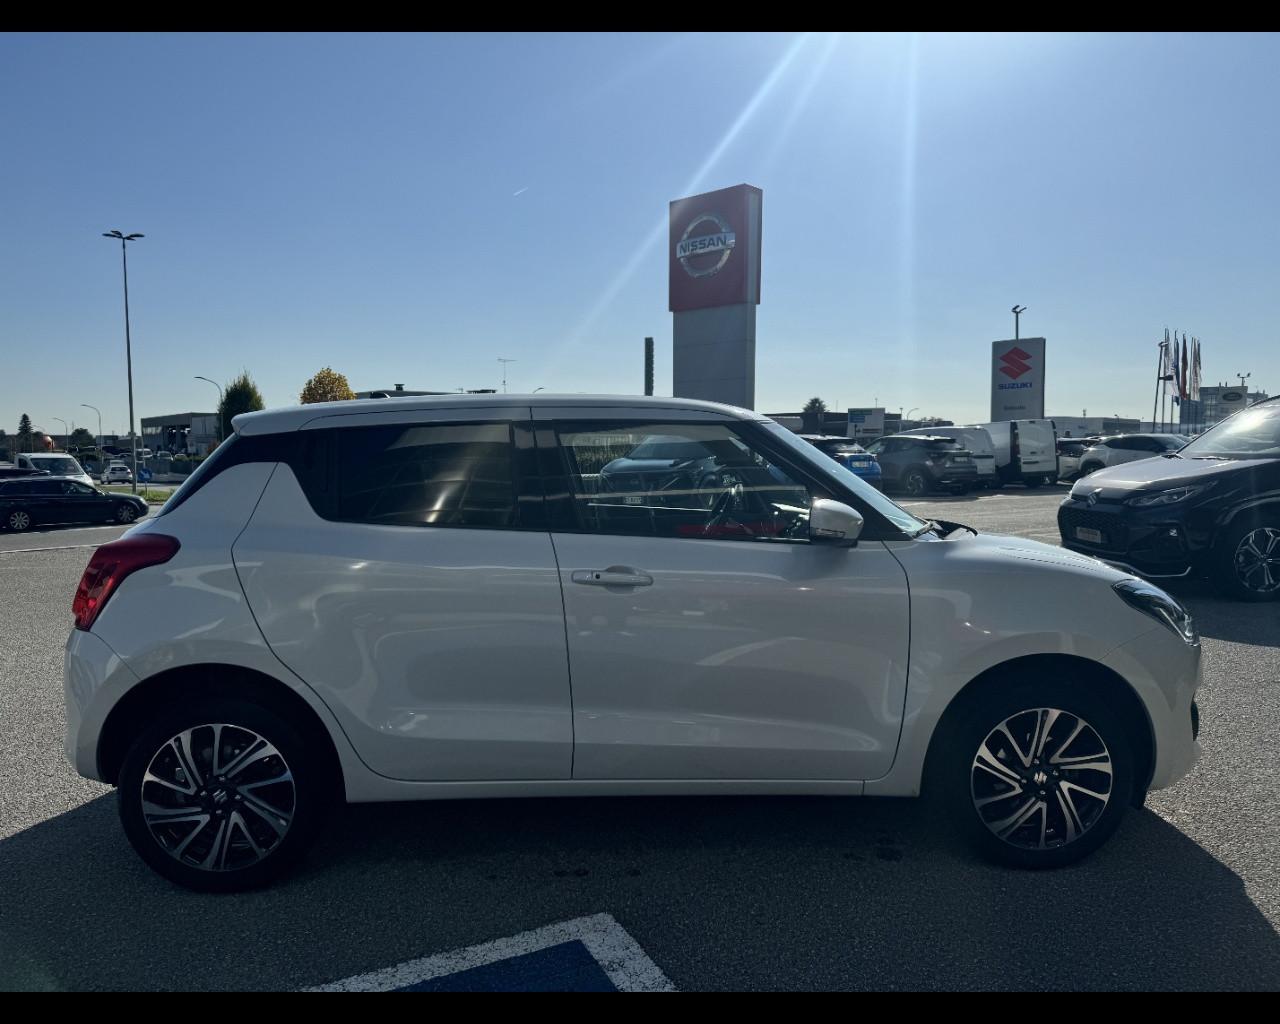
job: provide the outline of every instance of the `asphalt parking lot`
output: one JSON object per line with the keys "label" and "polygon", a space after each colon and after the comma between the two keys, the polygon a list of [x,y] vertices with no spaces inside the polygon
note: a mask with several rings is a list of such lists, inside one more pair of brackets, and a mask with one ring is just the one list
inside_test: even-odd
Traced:
{"label": "asphalt parking lot", "polygon": [[[677,989],[1275,989],[1280,987],[1280,765],[1274,737],[1280,718],[1280,606],[1230,604],[1196,581],[1171,587],[1192,608],[1204,639],[1207,678],[1200,696],[1204,758],[1190,776],[1147,801],[1096,856],[1071,869],[1035,874],[991,867],[940,834],[919,802],[844,798],[699,798],[482,801],[350,807],[336,812],[324,838],[296,876],[268,891],[232,896],[194,895],[160,880],[132,853],[119,827],[110,790],[77,777],[63,758],[62,655],[73,589],[92,547],[123,529],[97,526],[0,536],[0,989],[295,989],[317,986],[584,918],[608,915]],[[909,502],[913,512],[1054,543],[1061,488]]]}

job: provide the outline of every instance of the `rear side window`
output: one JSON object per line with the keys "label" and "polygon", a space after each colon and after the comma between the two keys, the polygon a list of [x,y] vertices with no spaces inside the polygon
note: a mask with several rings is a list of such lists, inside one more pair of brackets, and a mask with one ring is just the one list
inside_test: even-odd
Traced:
{"label": "rear side window", "polygon": [[337,494],[332,506],[332,519],[385,525],[438,526],[503,528],[515,526],[517,505],[512,425],[504,422],[483,423],[403,424],[334,430]]}

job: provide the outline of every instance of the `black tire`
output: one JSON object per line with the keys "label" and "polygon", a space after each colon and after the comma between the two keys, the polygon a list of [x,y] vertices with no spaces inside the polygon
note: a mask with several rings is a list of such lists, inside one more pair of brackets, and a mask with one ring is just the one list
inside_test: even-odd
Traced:
{"label": "black tire", "polygon": [[902,485],[906,494],[912,497],[924,497],[930,489],[930,483],[927,473],[918,467],[912,467],[903,474]]}
{"label": "black tire", "polygon": [[16,532],[21,532],[29,529],[33,522],[31,515],[24,509],[14,509],[5,514],[4,524],[7,529]]}
{"label": "black tire", "polygon": [[[1106,700],[1078,682],[1042,676],[992,685],[945,721],[929,757],[928,796],[972,846],[988,859],[1009,866],[1035,869],[1061,867],[1083,859],[1103,844],[1117,828],[1133,798],[1135,763],[1131,739]],[[1049,709],[1060,713],[1045,732],[1044,755],[1036,763],[1022,765],[997,727],[1009,721],[1009,732],[1030,750],[1031,730],[1049,719]],[[1004,776],[975,766],[984,747],[996,753],[996,767],[1014,765],[1018,785],[997,781]],[[1052,760],[1062,755],[1084,764],[1102,763],[1094,741],[1102,743],[1111,772],[1071,768]],[[1027,822],[1002,838],[992,826],[1007,825],[1030,807],[1032,812]],[[1088,727],[1050,756],[1049,751],[1083,719]],[[1072,795],[1079,787],[1099,793],[1109,784],[1105,802],[1083,795]],[[1075,819],[1068,823],[1067,805],[1077,810]],[[1001,797],[1001,784],[1012,791]],[[1096,754],[1098,761],[1078,760]]]}
{"label": "black tire", "polygon": [[[1211,576],[1224,595],[1235,600],[1262,602],[1280,598],[1280,517],[1244,519],[1225,528],[1215,543],[1211,556]],[[1252,551],[1262,552],[1261,566]]]}
{"label": "black tire", "polygon": [[[118,807],[124,830],[135,850],[150,867],[172,882],[197,891],[228,892],[260,888],[281,876],[301,858],[313,840],[333,799],[332,783],[326,779],[322,758],[308,751],[296,730],[275,712],[241,698],[217,698],[163,710],[136,739],[124,759],[118,779]],[[173,791],[148,780],[148,796],[176,810],[188,805],[207,822],[187,832],[183,825],[158,825],[154,834],[144,815],[144,777],[150,768],[159,776],[179,765],[169,780],[186,781],[169,741],[191,729],[192,764],[207,788],[193,787],[190,795],[170,795]],[[251,760],[238,776],[242,786],[257,786],[251,793],[280,815],[290,814],[283,832],[269,823],[266,814],[254,811],[243,794],[250,792],[229,782],[219,786],[209,768],[214,724],[222,725],[220,749],[227,761],[222,768],[235,767],[236,745],[249,743],[250,733],[273,746],[277,754]],[[192,861],[208,848],[210,858],[218,857],[217,841],[225,835],[221,848],[224,868],[205,868]],[[288,771],[290,782],[272,784],[261,780],[261,773]]]}
{"label": "black tire", "polygon": [[134,506],[126,502],[121,502],[117,504],[114,513],[114,521],[121,524],[129,524],[135,521],[138,517],[138,512]]}
{"label": "black tire", "polygon": [[1041,486],[1043,481],[1042,477],[1034,476],[1028,476],[1023,478],[1024,486],[1028,489],[1036,489]]}

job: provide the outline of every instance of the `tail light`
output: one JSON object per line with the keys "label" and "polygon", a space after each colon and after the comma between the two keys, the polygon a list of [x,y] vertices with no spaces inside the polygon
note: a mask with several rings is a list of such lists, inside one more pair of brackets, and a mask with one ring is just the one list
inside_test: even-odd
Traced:
{"label": "tail light", "polygon": [[105,544],[96,549],[80,580],[72,605],[76,628],[88,631],[111,596],[126,577],[137,570],[169,561],[180,548],[179,540],[171,536],[147,533]]}

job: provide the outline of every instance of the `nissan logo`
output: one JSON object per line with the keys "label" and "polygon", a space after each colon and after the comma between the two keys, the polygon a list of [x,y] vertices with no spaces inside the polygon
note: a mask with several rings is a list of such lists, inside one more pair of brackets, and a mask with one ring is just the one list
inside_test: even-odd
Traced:
{"label": "nissan logo", "polygon": [[[690,222],[676,246],[675,255],[687,273],[695,278],[713,275],[723,268],[732,253],[736,243],[736,236],[724,219],[713,213],[705,213],[697,216]],[[695,234],[695,230],[700,228],[700,232]]]}

